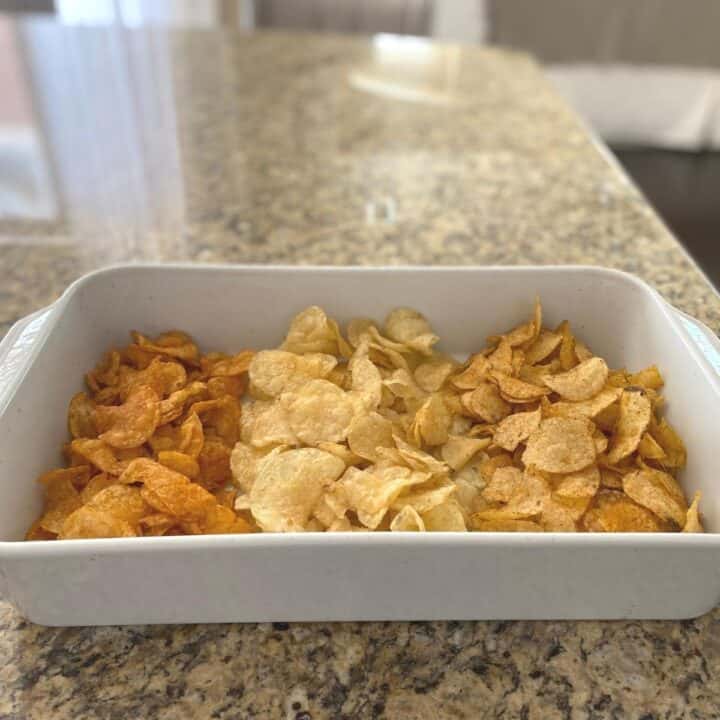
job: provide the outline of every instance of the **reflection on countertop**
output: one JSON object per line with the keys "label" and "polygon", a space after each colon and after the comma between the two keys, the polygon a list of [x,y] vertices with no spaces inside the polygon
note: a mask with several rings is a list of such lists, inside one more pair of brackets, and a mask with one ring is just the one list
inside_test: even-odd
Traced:
{"label": "reflection on countertop", "polygon": [[[638,192],[605,157],[528,57],[498,50],[437,45],[405,39],[150,29],[60,28],[46,21],[12,21],[22,60],[16,71],[24,81],[51,203],[43,217],[6,213],[0,219],[0,327],[53,300],[78,274],[106,263],[130,260],[358,264],[520,264],[583,263],[609,265],[640,274],[679,307],[720,330],[720,303],[710,287]],[[544,623],[512,622],[369,623],[50,629],[28,626],[6,603],[0,605],[0,715],[11,717],[241,717],[382,718],[478,717],[478,707],[489,717],[680,717],[691,707],[696,718],[715,718],[720,684],[719,613],[688,622]]]}

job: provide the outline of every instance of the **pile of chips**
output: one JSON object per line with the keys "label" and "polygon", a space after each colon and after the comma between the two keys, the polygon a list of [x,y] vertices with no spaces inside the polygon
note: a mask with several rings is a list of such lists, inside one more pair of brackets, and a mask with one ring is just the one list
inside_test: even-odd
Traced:
{"label": "pile of chips", "polygon": [[320,307],[309,307],[294,318],[279,349],[202,355],[189,335],[173,330],[153,340],[134,332],[129,346],[109,352],[86,378],[88,390],[72,398],[67,419],[72,440],[64,447],[68,467],[43,474],[46,502],[43,514],[28,531],[27,540],[209,533],[348,531],[702,532],[697,493],[689,506],[676,477],[687,461],[683,442],[663,416],[662,378],[655,365],[635,373],[612,369],[572,334],[568,321],[551,330],[542,326],[542,307],[537,301],[531,319],[506,333],[488,338],[488,346],[462,363],[435,348],[439,339],[421,313],[405,308],[394,309],[381,325],[363,317],[350,321],[344,332]]}
{"label": "pile of chips", "polygon": [[108,352],[96,368],[86,375],[87,391],[74,395],[68,409],[68,426],[71,439],[63,448],[68,467],[49,471],[39,478],[45,490],[44,514],[30,528],[25,539],[32,540],[252,532],[256,524],[233,509],[235,496],[229,462],[232,449],[239,438],[241,399],[247,385],[247,370],[254,353],[247,351],[231,356],[215,353],[201,356],[197,346],[187,334],[172,330],[153,340],[134,332],[130,346]]}
{"label": "pile of chips", "polygon": [[310,307],[295,317],[280,349],[259,351],[249,365],[249,393],[254,401],[244,408],[241,437],[232,454],[231,467],[239,492],[234,508],[249,512],[261,530],[273,532],[312,531],[556,531],[560,532],[701,531],[697,495],[689,508],[675,475],[687,461],[683,443],[661,414],[663,379],[654,365],[635,374],[612,369],[573,335],[567,322],[552,330],[543,327],[539,301],[530,320],[504,334],[490,337],[486,348],[462,364],[435,349],[438,338],[423,315],[406,307],[391,311],[382,326],[365,317],[350,321],[344,337],[335,321],[319,307]]}

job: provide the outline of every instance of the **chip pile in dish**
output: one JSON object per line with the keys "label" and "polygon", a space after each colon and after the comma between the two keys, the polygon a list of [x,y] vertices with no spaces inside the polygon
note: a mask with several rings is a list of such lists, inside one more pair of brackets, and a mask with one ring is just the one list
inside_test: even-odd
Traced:
{"label": "chip pile in dish", "polygon": [[195,343],[186,333],[170,331],[152,340],[134,331],[131,344],[119,350],[111,350],[86,377],[87,391],[76,394],[70,402],[68,413],[69,442],[62,448],[68,467],[47,472],[39,478],[45,490],[45,511],[26,533],[29,540],[148,536],[212,533],[245,533],[257,530],[250,517],[233,509],[235,495],[230,468],[230,454],[239,437],[241,409],[240,400],[247,386],[247,370],[254,354],[247,350],[230,357],[219,353],[201,355]]}
{"label": "chip pile in dish", "polygon": [[296,315],[280,348],[227,356],[215,353],[202,356],[189,336],[174,331],[151,340],[133,332],[133,343],[121,351],[111,351],[87,377],[88,392],[76,395],[69,406],[71,441],[65,448],[70,467],[45,473],[46,508],[27,534],[30,539],[209,533],[344,531],[702,532],[697,493],[689,506],[676,477],[687,459],[683,442],[663,416],[662,377],[655,365],[635,373],[613,369],[572,334],[568,321],[551,330],[542,326],[542,308],[537,301],[531,319],[506,333],[488,338],[488,346],[461,363],[436,349],[438,338],[423,315],[406,307],[393,310],[382,325],[359,317],[342,329],[315,305]]}

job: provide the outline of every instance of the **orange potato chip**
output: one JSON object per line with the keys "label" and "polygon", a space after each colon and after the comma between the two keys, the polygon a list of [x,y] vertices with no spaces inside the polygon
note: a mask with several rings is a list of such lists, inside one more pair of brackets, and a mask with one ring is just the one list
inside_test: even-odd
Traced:
{"label": "orange potato chip", "polygon": [[120,448],[132,448],[140,446],[152,436],[158,424],[160,417],[160,410],[156,393],[150,386],[139,386],[131,392],[124,404],[119,406],[97,406],[95,410],[95,421],[100,434],[100,440],[113,447]]}
{"label": "orange potato chip", "polygon": [[558,394],[564,399],[573,402],[587,401],[596,396],[604,387],[608,374],[608,368],[604,360],[598,357],[593,357],[558,375],[549,375],[544,380],[545,385]]}
{"label": "orange potato chip", "polygon": [[120,475],[125,467],[124,463],[118,460],[113,449],[101,439],[76,439],[71,442],[71,451],[96,467],[101,471],[113,475]]}
{"label": "orange potato chip", "polygon": [[191,411],[179,427],[177,441],[177,450],[192,457],[197,458],[203,448],[204,440],[204,432],[202,424],[197,414]]}
{"label": "orange potato chip", "polygon": [[83,437],[88,438],[93,438],[97,437],[97,430],[94,417],[95,407],[95,403],[83,391],[73,396],[70,402],[68,410],[68,428],[70,433],[73,438]]}
{"label": "orange potato chip", "polygon": [[166,398],[160,401],[159,406],[160,415],[158,425],[163,425],[173,421],[180,417],[184,412],[186,404],[190,401],[197,401],[207,396],[207,387],[204,383],[197,381],[193,381],[183,388],[172,393]]}
{"label": "orange potato chip", "polygon": [[151,387],[160,400],[183,387],[187,381],[187,373],[184,367],[178,362],[171,361],[155,356],[146,368],[137,371],[130,374],[119,383],[119,396],[126,400],[130,394],[143,385]]}
{"label": "orange potato chip", "polygon": [[644,392],[624,390],[620,398],[619,415],[615,431],[610,443],[608,458],[611,463],[616,463],[629,455],[637,449],[638,445],[650,422],[651,416],[651,404]]}
{"label": "orange potato chip", "polygon": [[189,455],[172,450],[160,451],[157,456],[157,460],[160,464],[184,475],[192,480],[197,480],[200,473],[200,469],[198,461]]}
{"label": "orange potato chip", "polygon": [[87,503],[97,494],[102,490],[118,482],[118,478],[104,473],[100,473],[91,478],[81,492],[80,497],[83,504]]}
{"label": "orange potato chip", "polygon": [[158,354],[181,360],[189,364],[197,364],[199,357],[199,350],[189,335],[180,331],[171,331],[163,333],[157,337],[154,341],[149,339],[134,330],[131,335],[136,345],[146,353]]}
{"label": "orange potato chip", "polygon": [[596,457],[596,450],[592,435],[587,422],[578,418],[567,418],[559,417],[543,419],[538,429],[528,439],[522,458],[525,466],[534,466],[543,471],[554,473],[568,473],[581,470],[594,462]]}
{"label": "orange potato chip", "polygon": [[247,386],[247,375],[239,375],[235,376],[212,377],[206,383],[208,394],[211,399],[216,399],[226,395],[229,395],[235,398],[240,398],[243,394]]}
{"label": "orange potato chip", "polygon": [[213,428],[219,437],[230,447],[234,446],[240,436],[241,407],[237,399],[231,396],[227,395],[216,399],[197,402],[190,406],[188,415],[196,414],[201,420],[203,428]]}
{"label": "orange potato chip", "polygon": [[85,505],[76,510],[66,518],[58,535],[58,539],[80,539],[126,537],[133,537],[137,535],[131,524],[107,512]]}
{"label": "orange potato chip", "polygon": [[237,376],[246,373],[255,354],[253,351],[245,350],[229,358],[222,359],[214,363],[211,367],[209,373],[210,377],[220,377]]}
{"label": "orange potato chip", "polygon": [[479,464],[479,471],[481,476],[484,480],[487,483],[491,482],[493,476],[498,468],[513,466],[513,459],[511,455],[505,452],[503,452],[491,457],[486,457],[481,460]]}

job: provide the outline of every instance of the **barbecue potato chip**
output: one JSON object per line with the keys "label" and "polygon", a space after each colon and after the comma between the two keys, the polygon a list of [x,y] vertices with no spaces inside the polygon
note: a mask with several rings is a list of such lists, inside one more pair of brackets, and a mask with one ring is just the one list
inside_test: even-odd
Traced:
{"label": "barbecue potato chip", "polygon": [[117,517],[110,513],[95,509],[88,504],[79,508],[66,518],[58,535],[58,539],[108,538],[115,537],[133,537],[137,535],[131,524]]}
{"label": "barbecue potato chip", "polygon": [[649,429],[651,435],[664,451],[665,455],[662,462],[665,467],[674,468],[682,468],[686,463],[687,452],[681,439],[677,433],[667,421],[664,417],[658,422],[651,418]]}
{"label": "barbecue potato chip", "polygon": [[197,483],[206,489],[212,492],[232,481],[232,474],[230,466],[231,450],[225,443],[213,439],[207,439],[197,459],[199,471],[197,478]]}
{"label": "barbecue potato chip", "polygon": [[192,480],[197,480],[200,470],[197,460],[189,455],[171,450],[166,451],[160,451],[157,456],[158,462],[163,465],[184,475]]}
{"label": "barbecue potato chip", "polygon": [[516,413],[505,418],[498,424],[493,435],[493,441],[495,445],[511,452],[515,450],[520,443],[525,441],[539,426],[542,415],[540,408],[533,411],[523,412]]}
{"label": "barbecue potato chip", "polygon": [[580,363],[569,370],[559,374],[547,376],[544,380],[545,385],[558,394],[564,399],[573,402],[579,402],[589,400],[598,394],[604,386],[608,375],[608,368],[604,360],[598,357],[593,357]]}
{"label": "barbecue potato chip", "polygon": [[199,350],[189,335],[180,331],[171,331],[163,333],[153,341],[133,330],[131,335],[136,345],[146,353],[157,354],[178,359],[190,364],[196,364],[199,358]]}
{"label": "barbecue potato chip", "polygon": [[83,391],[73,396],[70,402],[68,410],[68,428],[70,433],[73,438],[93,438],[97,437],[97,430],[95,422],[95,403]]}
{"label": "barbecue potato chip", "polygon": [[163,425],[173,421],[180,417],[184,412],[186,404],[190,401],[196,401],[207,397],[207,387],[204,383],[197,381],[193,381],[183,388],[172,393],[166,398],[159,402],[160,416],[157,425]]}
{"label": "barbecue potato chip", "polygon": [[71,451],[89,462],[103,472],[113,475],[119,475],[124,470],[125,465],[117,459],[113,449],[101,439],[74,439],[71,444]]}
{"label": "barbecue potato chip", "polygon": [[641,386],[647,389],[658,390],[664,385],[664,381],[656,365],[652,365],[636,373],[631,374],[629,378],[629,384],[636,386]]}
{"label": "barbecue potato chip", "polygon": [[575,350],[576,340],[570,329],[568,320],[562,322],[555,332],[560,334],[562,339],[560,344],[559,353],[559,357],[561,368],[566,371],[574,367],[578,362],[577,356]]}
{"label": "barbecue potato chip", "polygon": [[682,490],[672,476],[662,471],[649,468],[645,468],[626,474],[623,478],[623,489],[626,495],[642,506],[647,508],[661,519],[671,521],[682,528],[685,523],[688,508]]}
{"label": "barbecue potato chip", "polygon": [[619,415],[614,434],[610,443],[608,458],[611,463],[616,463],[636,450],[640,441],[650,422],[652,410],[650,402],[644,392],[624,390],[620,398]]}
{"label": "barbecue potato chip", "polygon": [[472,391],[464,393],[461,397],[462,407],[468,415],[476,419],[491,423],[498,422],[510,414],[511,409],[509,404],[503,399],[495,386],[487,382],[482,382]]}
{"label": "barbecue potato chip", "polygon": [[596,455],[596,448],[587,422],[581,419],[557,417],[544,419],[537,430],[528,437],[526,449],[522,457],[525,466],[534,466],[543,471],[554,473],[569,473],[581,470],[594,462]]}
{"label": "barbecue potato chip", "polygon": [[477,354],[472,356],[461,372],[451,378],[451,382],[458,390],[471,390],[487,379],[487,375],[491,367],[490,362],[487,357],[481,354]]}
{"label": "barbecue potato chip", "polygon": [[490,379],[496,383],[502,397],[509,403],[525,403],[534,401],[539,399],[548,393],[548,389],[530,384],[506,374],[496,371],[490,371]]}
{"label": "barbecue potato chip", "polygon": [[579,471],[560,476],[556,476],[553,480],[553,492],[556,496],[569,499],[592,498],[598,491],[600,484],[600,472],[597,466],[592,465]]}
{"label": "barbecue potato chip", "polygon": [[147,441],[153,434],[159,422],[160,416],[159,399],[157,393],[149,386],[139,386],[130,393],[125,403],[119,406],[96,406],[95,411],[95,423],[100,433],[99,439],[112,447],[121,448],[133,448],[138,447]]}
{"label": "barbecue potato chip", "polygon": [[118,478],[108,475],[105,473],[100,473],[90,478],[90,479],[80,493],[81,502],[84,504],[88,503],[92,498],[102,490],[115,484],[118,482]]}
{"label": "barbecue potato chip", "polygon": [[[623,391],[619,388],[607,387],[592,398],[582,402],[570,402],[560,401],[543,405],[543,416],[548,417],[558,416],[567,417],[583,417],[596,419],[599,414],[608,409],[619,399]],[[603,430],[613,430],[615,418],[609,426],[598,419],[598,423]]]}
{"label": "barbecue potato chip", "polygon": [[532,366],[543,361],[551,355],[558,347],[562,340],[562,336],[556,333],[546,330],[542,330],[537,338],[525,349],[525,364]]}
{"label": "barbecue potato chip", "polygon": [[251,511],[255,520],[264,531],[274,532],[303,531],[315,506],[326,488],[339,478],[345,469],[345,464],[332,454],[312,448],[284,450],[274,450],[258,462],[255,482],[250,490]]}
{"label": "barbecue potato chip", "polygon": [[638,445],[637,451],[640,456],[645,459],[662,461],[666,457],[664,451],[657,441],[646,431],[642,436]]}

